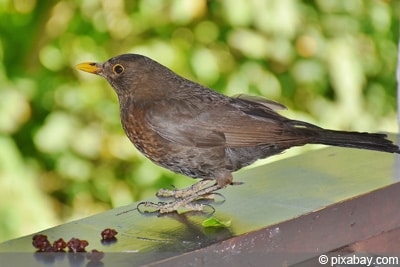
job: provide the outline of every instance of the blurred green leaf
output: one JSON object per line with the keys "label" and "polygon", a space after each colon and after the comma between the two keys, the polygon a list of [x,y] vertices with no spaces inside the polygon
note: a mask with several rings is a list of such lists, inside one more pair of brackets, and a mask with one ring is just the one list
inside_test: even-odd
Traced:
{"label": "blurred green leaf", "polygon": [[231,220],[226,221],[222,221],[214,217],[210,218],[209,218],[203,221],[202,224],[203,227],[222,227],[227,228],[231,226]]}

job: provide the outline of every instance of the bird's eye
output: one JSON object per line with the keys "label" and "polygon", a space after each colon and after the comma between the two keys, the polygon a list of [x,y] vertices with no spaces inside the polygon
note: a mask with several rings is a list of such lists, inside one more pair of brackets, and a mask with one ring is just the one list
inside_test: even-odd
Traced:
{"label": "bird's eye", "polygon": [[122,65],[118,64],[117,64],[113,66],[113,72],[117,74],[121,74],[124,70],[124,67]]}

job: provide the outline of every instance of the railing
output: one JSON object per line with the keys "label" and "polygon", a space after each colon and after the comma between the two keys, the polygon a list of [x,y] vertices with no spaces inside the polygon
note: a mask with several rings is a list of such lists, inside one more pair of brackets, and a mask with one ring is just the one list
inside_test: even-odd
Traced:
{"label": "railing", "polygon": [[[400,226],[400,188],[399,155],[361,150],[329,147],[236,173],[234,179],[245,184],[228,187],[220,192],[225,199],[213,204],[216,213],[211,214],[211,208],[204,213],[188,213],[159,216],[140,214],[136,209],[136,203],[52,228],[41,232],[47,235],[49,240],[79,238],[87,240],[89,244],[87,251],[94,249],[104,252],[104,257],[97,263],[106,266],[136,266],[140,265],[163,266],[289,266],[314,259],[323,254],[351,244],[395,229]],[[31,243],[33,235],[9,241],[0,244],[0,266],[40,266],[47,262],[45,266],[83,266],[90,263],[84,254],[74,253],[35,253]],[[101,243],[100,232],[105,228],[113,228],[118,231],[117,240],[106,244]],[[230,221],[230,227],[204,227],[201,223],[210,216],[222,221]]]}

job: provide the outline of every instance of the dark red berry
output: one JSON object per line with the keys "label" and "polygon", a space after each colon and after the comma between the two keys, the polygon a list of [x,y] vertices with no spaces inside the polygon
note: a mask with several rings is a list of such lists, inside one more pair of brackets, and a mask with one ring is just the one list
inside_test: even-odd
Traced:
{"label": "dark red berry", "polygon": [[101,232],[102,241],[103,240],[111,240],[115,238],[115,237],[118,233],[115,229],[107,228],[105,229]]}
{"label": "dark red berry", "polygon": [[39,234],[32,237],[32,244],[39,252],[50,251],[51,251],[52,247],[50,243],[47,238],[47,236],[42,234]]}
{"label": "dark red berry", "polygon": [[67,247],[67,243],[61,238],[59,238],[59,239],[53,242],[53,247],[54,251],[59,252],[63,252],[66,247]]}
{"label": "dark red berry", "polygon": [[81,240],[77,238],[72,238],[68,241],[67,246],[70,252],[85,252],[85,247],[88,246],[89,242],[85,240]]}
{"label": "dark red berry", "polygon": [[97,262],[102,260],[104,256],[104,253],[101,251],[99,251],[95,249],[91,250],[86,256],[86,258],[90,261]]}

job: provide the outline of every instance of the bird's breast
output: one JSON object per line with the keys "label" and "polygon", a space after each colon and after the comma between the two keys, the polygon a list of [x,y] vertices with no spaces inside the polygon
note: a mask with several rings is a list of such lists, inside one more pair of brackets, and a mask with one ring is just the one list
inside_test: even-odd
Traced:
{"label": "bird's breast", "polygon": [[130,108],[128,112],[121,112],[121,122],[124,130],[126,134],[130,140],[140,152],[150,159],[155,162],[159,162],[167,149],[168,144],[164,142],[162,138],[149,127],[145,119],[145,114],[141,109]]}
{"label": "bird's breast", "polygon": [[156,133],[147,123],[145,117],[147,113],[139,108],[130,107],[129,112],[121,109],[121,121],[125,132],[130,140],[140,152],[155,163],[174,172],[183,174],[190,177],[199,178],[210,178],[214,177],[213,173],[215,169],[222,169],[226,166],[224,147],[220,146],[212,147],[200,148],[193,146],[188,146],[177,144],[165,139]]}

